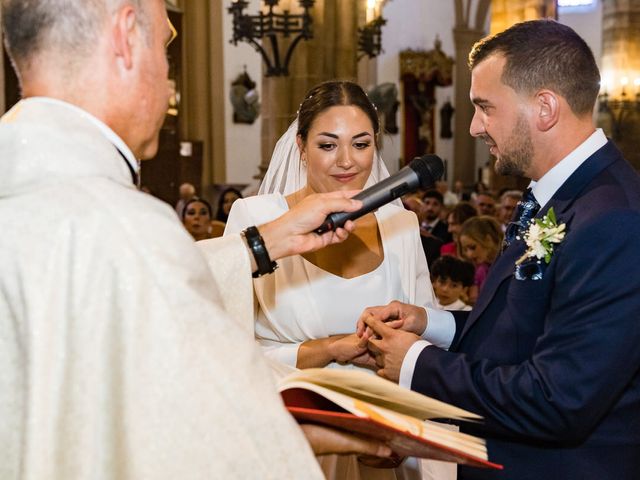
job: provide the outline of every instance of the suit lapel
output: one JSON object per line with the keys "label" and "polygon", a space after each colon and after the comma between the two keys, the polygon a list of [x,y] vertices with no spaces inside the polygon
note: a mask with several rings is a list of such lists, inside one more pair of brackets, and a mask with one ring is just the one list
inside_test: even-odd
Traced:
{"label": "suit lapel", "polygon": [[[618,149],[610,141],[588,158],[564,183],[545,206],[538,213],[535,218],[542,218],[552,206],[558,221],[567,224],[567,235],[570,235],[570,221],[573,216],[570,208],[583,190],[598,174],[612,163],[622,157]],[[466,334],[492,301],[498,289],[502,283],[513,276],[516,260],[525,253],[526,247],[523,239],[512,243],[496,260],[490,270],[477,302],[473,308],[462,333],[461,338]]]}

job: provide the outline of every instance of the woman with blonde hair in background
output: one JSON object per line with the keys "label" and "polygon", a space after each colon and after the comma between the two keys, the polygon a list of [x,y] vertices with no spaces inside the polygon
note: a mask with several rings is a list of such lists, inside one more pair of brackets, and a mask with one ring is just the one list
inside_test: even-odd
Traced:
{"label": "woman with blonde hair in background", "polygon": [[503,237],[503,233],[500,225],[494,217],[486,216],[476,216],[465,221],[461,228],[458,239],[459,248],[462,258],[474,263],[475,268],[474,285],[470,288],[469,297],[469,301],[474,304],[486,278],[489,268],[499,253],[502,243]]}

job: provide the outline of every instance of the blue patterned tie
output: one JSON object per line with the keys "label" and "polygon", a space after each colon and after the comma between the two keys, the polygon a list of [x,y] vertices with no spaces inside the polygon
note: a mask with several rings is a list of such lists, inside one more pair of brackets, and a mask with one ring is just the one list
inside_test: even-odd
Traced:
{"label": "blue patterned tie", "polygon": [[531,221],[540,209],[540,207],[533,194],[531,188],[527,188],[522,198],[516,207],[513,220],[509,223],[505,232],[505,247],[510,245],[515,240],[521,238],[524,233],[528,228]]}

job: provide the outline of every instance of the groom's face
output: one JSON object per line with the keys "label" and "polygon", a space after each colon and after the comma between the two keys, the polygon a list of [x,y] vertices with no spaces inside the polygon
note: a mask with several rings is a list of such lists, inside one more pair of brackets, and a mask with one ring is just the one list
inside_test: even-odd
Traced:
{"label": "groom's face", "polygon": [[470,134],[485,141],[489,148],[490,153],[496,157],[495,169],[498,174],[507,175],[529,176],[534,151],[530,127],[530,118],[531,112],[525,99],[509,86],[504,84],[501,77],[506,63],[505,57],[500,54],[493,54],[475,66],[472,72],[472,80],[470,96],[475,109],[470,128]]}

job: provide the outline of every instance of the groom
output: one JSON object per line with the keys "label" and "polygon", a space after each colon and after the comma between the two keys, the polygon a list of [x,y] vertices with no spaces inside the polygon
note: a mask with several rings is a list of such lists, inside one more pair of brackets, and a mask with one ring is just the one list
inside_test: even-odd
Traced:
{"label": "groom", "polygon": [[[374,354],[382,375],[414,390],[483,415],[485,423],[461,426],[463,430],[486,437],[491,460],[505,465],[502,472],[459,468],[459,478],[516,479],[633,479],[640,471],[640,269],[636,266],[640,241],[640,178],[600,129],[594,128],[592,117],[601,79],[593,55],[584,41],[571,29],[548,19],[521,23],[476,44],[469,57],[472,79],[470,95],[475,111],[469,132],[487,143],[496,159],[496,172],[505,175],[524,175],[532,180],[528,199],[520,207],[505,240],[505,250],[494,264],[472,312],[445,314],[399,303],[365,310],[357,327]],[[536,236],[525,215],[547,220],[547,230],[564,227],[564,234],[538,252],[524,242]]]}

